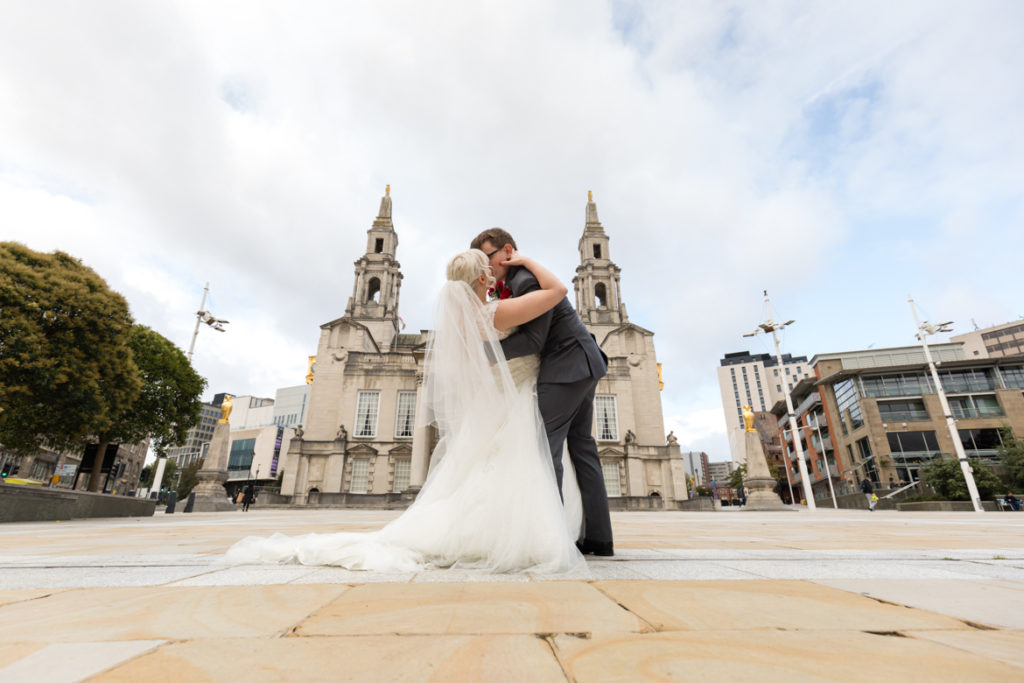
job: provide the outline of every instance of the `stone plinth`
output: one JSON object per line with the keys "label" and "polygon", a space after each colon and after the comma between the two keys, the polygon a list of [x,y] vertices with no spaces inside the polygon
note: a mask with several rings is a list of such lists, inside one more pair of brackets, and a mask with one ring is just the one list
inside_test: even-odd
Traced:
{"label": "stone plinth", "polygon": [[781,511],[794,509],[785,505],[774,491],[777,482],[771,475],[767,463],[760,438],[758,432],[744,432],[745,440],[745,457],[747,469],[744,485],[747,490],[746,504],[744,509],[748,511]]}
{"label": "stone plinth", "polygon": [[211,443],[203,467],[197,474],[199,482],[194,489],[196,494],[193,510],[197,512],[203,512],[233,510],[234,506],[228,499],[224,485],[228,477],[227,469],[230,440],[230,428],[228,423],[218,423],[215,427]]}

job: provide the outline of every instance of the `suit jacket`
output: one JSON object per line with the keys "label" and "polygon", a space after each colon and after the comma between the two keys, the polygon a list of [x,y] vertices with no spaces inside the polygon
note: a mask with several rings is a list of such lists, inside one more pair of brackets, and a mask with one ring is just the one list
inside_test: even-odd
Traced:
{"label": "suit jacket", "polygon": [[[555,307],[538,317],[519,326],[517,331],[500,342],[507,360],[539,352],[541,359],[538,382],[555,383],[570,383],[589,377],[599,379],[607,373],[607,358],[592,335],[588,332],[567,298],[563,298]],[[505,285],[515,297],[540,289],[537,278],[524,267],[512,267],[506,277]]]}

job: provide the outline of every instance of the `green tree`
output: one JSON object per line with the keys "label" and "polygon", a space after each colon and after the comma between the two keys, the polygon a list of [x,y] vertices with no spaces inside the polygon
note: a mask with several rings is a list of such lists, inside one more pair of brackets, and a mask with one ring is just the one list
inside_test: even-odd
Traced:
{"label": "green tree", "polygon": [[[40,253],[14,242],[0,242],[0,437],[0,443],[10,450],[21,452],[37,451],[44,444],[56,449],[80,449],[93,436],[111,429],[122,412],[137,398],[142,384],[130,345],[132,320],[125,298],[111,290],[98,274],[65,252]],[[92,477],[98,488],[101,477]]]}
{"label": "green tree", "polygon": [[[178,469],[176,462],[172,460],[167,460],[162,480],[163,488],[167,488],[169,482],[173,481]],[[140,487],[147,488],[152,488],[153,486],[157,467],[157,463],[154,463],[146,469],[150,470],[146,473],[144,478],[140,480]]]}
{"label": "green tree", "polygon": [[145,326],[133,325],[130,343],[135,361],[139,369],[142,385],[139,396],[121,416],[118,432],[126,440],[134,442],[147,437],[153,439],[155,451],[162,456],[166,453],[166,448],[184,444],[189,430],[199,422],[202,404],[200,398],[207,381],[195,372],[184,353],[165,337]]}
{"label": "green tree", "polygon": [[744,464],[739,466],[731,472],[727,481],[728,485],[732,488],[742,492],[746,476],[747,468],[746,464]]}
{"label": "green tree", "polygon": [[1005,428],[1002,432],[1003,445],[997,450],[1005,469],[1007,485],[1014,488],[1024,487],[1024,440],[1014,438],[1012,431]]}
{"label": "green tree", "polygon": [[[968,489],[959,462],[954,459],[944,459],[931,462],[922,472],[922,477],[939,495],[948,500],[970,500]],[[994,473],[977,458],[971,458],[969,463],[973,470],[973,477],[981,499],[990,499],[1004,487]]]}
{"label": "green tree", "polygon": [[203,464],[203,460],[198,460],[182,468],[179,480],[176,489],[179,499],[184,499],[193,489],[198,483],[198,473]]}
{"label": "green tree", "polygon": [[[157,455],[165,455],[166,447],[183,444],[191,427],[199,422],[201,407],[200,396],[207,382],[195,372],[184,353],[171,342],[158,333],[145,326],[136,324],[132,327],[129,343],[142,387],[134,400],[121,406],[117,419],[106,424],[97,437],[103,449],[107,443],[122,442],[134,443],[146,438],[153,439]],[[98,490],[100,479],[95,477],[90,480],[89,491]]]}

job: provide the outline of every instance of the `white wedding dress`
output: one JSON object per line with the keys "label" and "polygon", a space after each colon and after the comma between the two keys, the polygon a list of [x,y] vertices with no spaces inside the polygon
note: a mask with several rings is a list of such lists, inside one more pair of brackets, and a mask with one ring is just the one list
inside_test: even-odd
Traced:
{"label": "white wedding dress", "polygon": [[283,563],[338,566],[350,569],[397,572],[450,567],[472,568],[490,572],[529,571],[560,574],[586,565],[574,544],[582,524],[582,504],[569,459],[564,458],[564,505],[559,497],[550,452],[535,396],[539,356],[532,356],[505,362],[493,322],[496,302],[483,305],[466,283],[448,281],[442,291],[435,317],[435,329],[428,344],[419,419],[437,425],[439,438],[425,483],[413,504],[403,514],[376,532],[319,534],[291,537],[279,534],[268,537],[248,537],[233,545],[224,559],[230,564]]}

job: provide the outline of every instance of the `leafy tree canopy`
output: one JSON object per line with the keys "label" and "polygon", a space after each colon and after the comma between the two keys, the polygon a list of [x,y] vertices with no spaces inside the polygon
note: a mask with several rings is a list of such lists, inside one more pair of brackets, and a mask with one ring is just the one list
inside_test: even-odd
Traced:
{"label": "leafy tree canopy", "polygon": [[189,494],[198,483],[198,473],[203,464],[203,460],[198,460],[181,468],[181,474],[176,489],[179,499],[185,499]]}
{"label": "leafy tree canopy", "polygon": [[123,413],[116,427],[118,441],[136,442],[148,437],[153,439],[156,451],[163,456],[166,447],[182,445],[185,441],[188,431],[199,422],[202,404],[200,398],[207,381],[196,373],[182,351],[166,338],[146,326],[136,324],[131,331],[130,344],[142,383],[139,395]]}
{"label": "leafy tree canopy", "polygon": [[[931,462],[922,472],[923,478],[938,494],[949,500],[970,500],[968,489],[959,462],[954,459],[944,459]],[[969,463],[973,470],[973,476],[981,499],[990,499],[1004,487],[996,475],[978,459],[969,459]]]}
{"label": "leafy tree canopy", "polygon": [[0,242],[0,429],[0,442],[10,449],[23,452],[36,450],[44,443],[56,448],[79,448],[93,436],[111,429],[126,405],[130,405],[140,393],[142,382],[129,344],[132,320],[126,301],[91,269],[64,252],[40,253],[14,242]]}
{"label": "leafy tree canopy", "polygon": [[1005,469],[1008,486],[1017,489],[1024,487],[1024,440],[1014,438],[1012,432],[1006,428],[1003,432],[1003,446],[998,449],[999,454]]}

